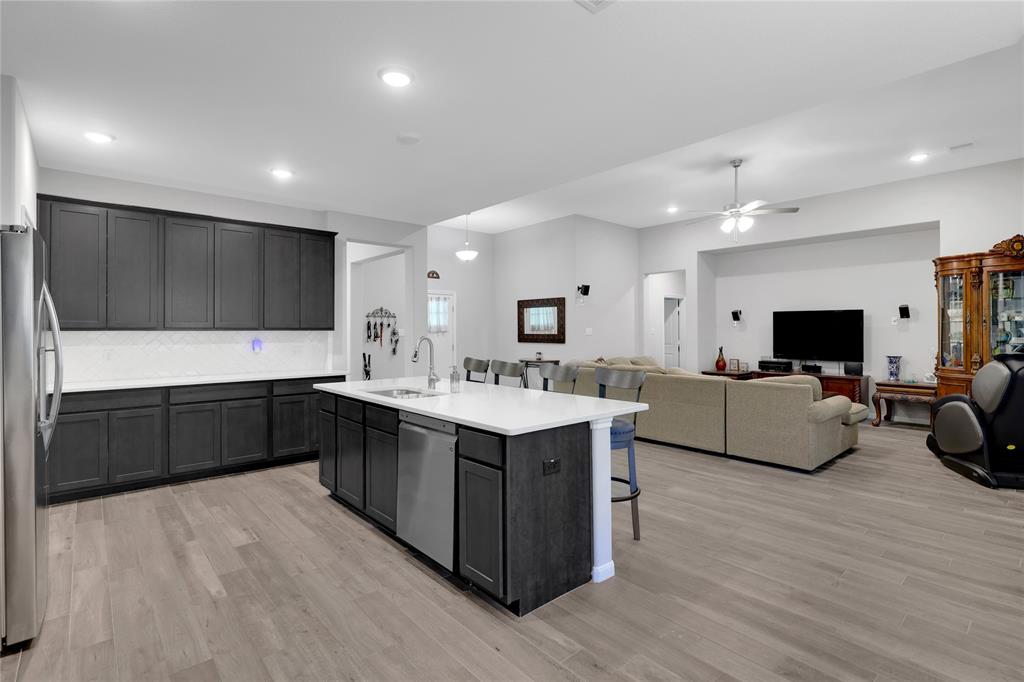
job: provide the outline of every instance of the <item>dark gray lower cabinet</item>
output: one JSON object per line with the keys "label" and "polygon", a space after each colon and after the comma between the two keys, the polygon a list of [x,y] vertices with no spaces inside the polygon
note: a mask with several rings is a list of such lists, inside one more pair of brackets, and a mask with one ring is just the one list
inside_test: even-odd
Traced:
{"label": "dark gray lower cabinet", "polygon": [[398,436],[367,427],[365,433],[366,493],[366,514],[393,532],[396,527],[398,448]]}
{"label": "dark gray lower cabinet", "polygon": [[311,429],[313,401],[309,395],[292,395],[273,398],[274,412],[273,456],[277,457],[307,453],[314,449],[312,445]]}
{"label": "dark gray lower cabinet", "polygon": [[336,495],[360,509],[365,509],[364,483],[365,479],[364,438],[363,424],[338,416],[336,433],[337,473]]}
{"label": "dark gray lower cabinet", "polygon": [[317,417],[319,436],[319,479],[321,484],[333,492],[337,491],[337,460],[336,437],[336,417],[331,413],[324,411],[318,411]]}
{"label": "dark gray lower cabinet", "polygon": [[201,403],[200,404],[172,405],[168,408],[169,422],[169,471],[171,475],[215,468],[221,465],[221,403]]}
{"label": "dark gray lower cabinet", "polygon": [[458,462],[459,572],[464,577],[498,598],[504,597],[503,562],[503,528],[504,522],[502,496],[503,486],[501,470],[461,458]]}
{"label": "dark gray lower cabinet", "polygon": [[108,413],[104,411],[62,415],[58,419],[49,451],[50,469],[50,491],[56,493],[107,484],[108,462]]}
{"label": "dark gray lower cabinet", "polygon": [[162,407],[147,408],[112,411],[108,413],[109,429],[109,479],[108,483],[121,483],[163,476],[166,472],[166,442]]}
{"label": "dark gray lower cabinet", "polygon": [[268,455],[268,399],[243,400],[228,401],[221,404],[221,449],[222,459],[221,463],[225,466],[266,459]]}

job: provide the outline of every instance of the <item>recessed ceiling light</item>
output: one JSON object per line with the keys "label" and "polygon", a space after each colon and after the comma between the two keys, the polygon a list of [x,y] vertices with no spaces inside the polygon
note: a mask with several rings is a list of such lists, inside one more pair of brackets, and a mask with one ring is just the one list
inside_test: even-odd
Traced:
{"label": "recessed ceiling light", "polygon": [[107,144],[112,142],[115,140],[114,136],[105,133],[89,131],[84,133],[84,137],[90,141],[97,144]]}
{"label": "recessed ceiling light", "polygon": [[287,169],[281,168],[274,168],[269,171],[274,177],[280,180],[286,180],[290,179],[294,175],[293,171]]}
{"label": "recessed ceiling light", "polygon": [[670,214],[674,214],[678,212],[679,208],[676,206],[669,206],[666,211]]}
{"label": "recessed ceiling light", "polygon": [[383,68],[378,71],[379,78],[386,84],[392,87],[401,88],[408,86],[412,82],[413,78],[412,72],[401,67],[396,67],[392,66]]}
{"label": "recessed ceiling light", "polygon": [[400,133],[396,136],[396,141],[400,144],[406,146],[413,146],[418,144],[422,141],[422,137],[419,133],[413,132],[406,132]]}
{"label": "recessed ceiling light", "polygon": [[925,161],[929,158],[929,154],[924,152],[919,152],[913,154],[908,157],[908,160],[913,163],[921,163]]}

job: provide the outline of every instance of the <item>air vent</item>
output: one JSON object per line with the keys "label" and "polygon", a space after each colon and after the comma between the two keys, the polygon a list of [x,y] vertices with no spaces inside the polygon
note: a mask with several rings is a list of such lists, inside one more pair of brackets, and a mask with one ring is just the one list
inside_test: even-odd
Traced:
{"label": "air vent", "polygon": [[972,142],[968,142],[948,147],[949,152],[956,152],[964,150],[970,148],[975,144]]}
{"label": "air vent", "polygon": [[596,14],[603,10],[613,3],[615,0],[574,0],[581,6],[591,13]]}

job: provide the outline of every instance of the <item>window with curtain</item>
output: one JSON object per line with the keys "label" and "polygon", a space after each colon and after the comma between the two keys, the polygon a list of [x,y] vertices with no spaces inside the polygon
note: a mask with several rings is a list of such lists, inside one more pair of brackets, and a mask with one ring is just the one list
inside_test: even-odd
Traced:
{"label": "window with curtain", "polygon": [[445,333],[449,331],[450,297],[442,295],[428,295],[428,313],[427,327],[428,333]]}
{"label": "window with curtain", "polygon": [[557,333],[557,309],[554,307],[535,307],[526,309],[527,318],[525,326],[528,333],[539,334],[550,334]]}

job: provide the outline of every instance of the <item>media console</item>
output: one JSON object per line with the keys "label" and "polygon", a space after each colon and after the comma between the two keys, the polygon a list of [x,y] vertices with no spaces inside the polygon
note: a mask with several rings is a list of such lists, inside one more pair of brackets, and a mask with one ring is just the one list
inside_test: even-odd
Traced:
{"label": "media console", "polygon": [[823,392],[833,392],[847,397],[854,403],[867,404],[868,394],[868,382],[870,377],[866,375],[862,376],[799,372],[751,371],[752,379],[782,376],[798,375],[805,376],[812,376],[818,378],[821,383]]}

